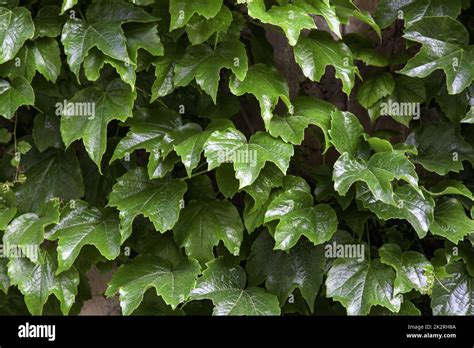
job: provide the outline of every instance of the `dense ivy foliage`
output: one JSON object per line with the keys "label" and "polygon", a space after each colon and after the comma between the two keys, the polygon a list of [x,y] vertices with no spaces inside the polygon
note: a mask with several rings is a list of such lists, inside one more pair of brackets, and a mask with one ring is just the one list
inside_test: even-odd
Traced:
{"label": "dense ivy foliage", "polygon": [[[41,0],[35,1],[0,0],[0,235],[3,241],[0,262],[0,314],[76,314],[91,295],[86,273],[93,267],[114,272],[103,296],[119,296],[122,314],[231,315],[330,314],[367,315],[474,315],[474,128],[474,71],[473,20],[469,0],[380,0],[375,12],[362,11],[352,0]],[[361,23],[367,33],[347,33],[348,22]],[[335,86],[341,100],[333,102],[326,85]],[[288,70],[275,58],[285,50]]]}

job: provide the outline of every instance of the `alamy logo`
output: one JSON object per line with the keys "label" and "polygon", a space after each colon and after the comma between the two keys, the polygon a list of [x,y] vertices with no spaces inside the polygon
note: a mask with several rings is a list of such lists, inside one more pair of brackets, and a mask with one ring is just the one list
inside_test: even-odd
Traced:
{"label": "alamy logo", "polygon": [[396,116],[411,117],[415,120],[420,119],[420,103],[400,102],[393,102],[391,99],[387,102],[381,103],[381,115],[390,116]]}
{"label": "alamy logo", "polygon": [[248,164],[253,167],[257,166],[256,165],[257,159],[257,151],[253,150],[238,150],[234,151],[219,151],[218,155],[220,163],[235,163]]}
{"label": "alamy logo", "polygon": [[63,103],[59,102],[55,104],[56,112],[55,112],[57,116],[79,116],[86,117],[89,119],[93,119],[95,116],[95,103],[91,102],[67,102],[67,100],[63,100]]}
{"label": "alamy logo", "polygon": [[55,325],[41,325],[31,324],[27,321],[25,324],[18,327],[18,338],[46,338],[50,341],[55,341],[56,334]]}
{"label": "alamy logo", "polygon": [[360,262],[364,261],[365,257],[365,244],[339,244],[335,241],[331,244],[325,244],[325,256],[328,258],[353,258]]}

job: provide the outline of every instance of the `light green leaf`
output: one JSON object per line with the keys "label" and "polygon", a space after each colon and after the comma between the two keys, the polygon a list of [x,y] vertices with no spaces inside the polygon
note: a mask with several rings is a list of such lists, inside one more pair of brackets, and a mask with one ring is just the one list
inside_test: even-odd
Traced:
{"label": "light green leaf", "polygon": [[295,60],[300,66],[305,76],[312,81],[319,82],[326,71],[326,67],[330,65],[334,67],[335,71],[335,76],[342,81],[344,93],[349,96],[355,83],[355,75],[359,74],[358,69],[353,62],[353,57],[349,47],[341,41],[334,41],[329,34],[321,31],[313,33],[307,37],[302,37],[294,47]]}
{"label": "light green leaf", "polygon": [[58,223],[50,228],[46,233],[46,238],[53,241],[58,240],[58,245],[57,249],[58,255],[58,267],[56,274],[69,270],[78,256],[82,248],[87,245],[92,245],[96,247],[103,256],[109,260],[113,260],[120,254],[121,236],[121,232],[119,228],[119,220],[116,211],[112,209],[100,209],[93,207],[89,207],[88,203],[79,200],[72,201],[63,209]]}
{"label": "light green leaf", "polygon": [[331,126],[331,113],[336,110],[334,105],[318,98],[306,96],[302,96],[297,98],[294,102],[294,112],[285,116],[275,115],[271,120],[268,130],[271,135],[275,137],[280,137],[285,141],[296,145],[300,145],[304,138],[304,134],[305,130],[310,124],[318,126],[323,132],[325,140],[325,152],[330,147],[329,134],[329,130]]}
{"label": "light green leaf", "polygon": [[369,78],[364,81],[357,92],[357,100],[363,107],[367,109],[372,106],[378,101],[384,97],[391,95],[395,88],[395,83],[390,73],[381,73],[383,74],[378,74]]}
{"label": "light green leaf", "polygon": [[170,23],[170,31],[183,27],[190,20],[193,15],[197,14],[202,16],[208,19],[215,17],[219,12],[223,4],[223,0],[200,0],[199,2],[184,0],[170,0],[169,11],[171,16]]}
{"label": "light green leaf", "polygon": [[247,278],[245,272],[242,268],[228,265],[225,263],[224,259],[220,258],[207,263],[207,267],[202,276],[198,279],[196,287],[191,291],[191,298],[196,300],[207,299],[211,300],[214,305],[213,315],[235,315],[239,316],[246,315],[280,315],[280,308],[278,298],[257,287],[245,288]]}
{"label": "light green leaf", "polygon": [[442,236],[456,244],[469,234],[474,232],[474,221],[468,217],[462,204],[457,198],[447,198],[437,202],[434,212],[434,221],[429,230],[435,235]]}
{"label": "light green leaf", "polygon": [[216,131],[209,137],[204,146],[204,151],[208,164],[208,170],[212,170],[224,163],[232,162],[235,170],[235,176],[240,182],[240,188],[250,185],[255,181],[266,162],[273,162],[280,170],[284,175],[288,169],[290,159],[293,154],[293,145],[284,143],[281,139],[276,139],[264,132],[258,132],[253,135],[248,142],[243,134],[234,128],[229,128],[223,131]]}
{"label": "light green leaf", "polygon": [[75,267],[57,276],[57,264],[55,258],[51,255],[46,253],[41,257],[45,260],[43,264],[35,264],[25,258],[12,258],[8,264],[8,274],[12,285],[16,285],[24,296],[25,302],[29,312],[33,315],[41,315],[43,312],[43,308],[47,301],[50,295],[54,295],[60,302],[61,312],[66,316],[75,302],[75,298],[78,292],[79,279],[79,275]]}
{"label": "light green leaf", "polygon": [[26,40],[33,38],[35,29],[30,11],[25,7],[18,7],[11,9],[2,6],[0,9],[0,64],[7,62],[15,56],[23,45]]}
{"label": "light green leaf", "polygon": [[222,200],[214,200],[207,202],[190,201],[180,214],[180,218],[173,229],[175,239],[178,245],[185,248],[187,255],[198,260],[202,265],[215,258],[213,251],[213,247],[218,245],[221,239],[226,247],[233,255],[239,255],[240,247],[243,237],[244,226],[237,210],[230,201]]}
{"label": "light green leaf", "polygon": [[100,168],[102,157],[106,150],[107,140],[107,126],[109,122],[115,119],[123,121],[132,116],[132,109],[136,94],[130,87],[120,80],[117,79],[110,82],[104,90],[94,87],[88,87],[79,91],[69,100],[61,115],[61,135],[66,146],[69,146],[74,140],[82,139],[87,152],[96,165]]}
{"label": "light green leaf", "polygon": [[202,43],[209,39],[214,33],[219,34],[227,31],[233,19],[232,13],[227,6],[222,6],[221,10],[214,17],[207,19],[202,16],[193,16],[187,24],[185,29],[188,36],[189,40],[193,45],[197,45]]}
{"label": "light green leaf", "polygon": [[433,315],[460,315],[458,316],[474,315],[474,278],[470,276],[461,262],[457,262],[448,265],[446,268],[448,276],[436,281],[433,290],[431,302],[431,307],[433,310]]}
{"label": "light green leaf", "polygon": [[393,312],[399,312],[401,304],[401,295],[394,296],[394,285],[395,273],[391,267],[381,263],[380,259],[359,261],[355,259],[346,258],[342,258],[334,261],[333,265],[328,272],[326,282],[326,296],[341,303],[346,309],[348,315],[364,315],[368,314],[372,306],[379,305],[387,308]]}
{"label": "light green leaf", "polygon": [[0,115],[8,119],[12,118],[19,107],[23,105],[34,105],[35,99],[34,91],[27,80],[21,76],[15,76],[8,81],[0,78]]}
{"label": "light green leaf", "polygon": [[420,238],[425,237],[434,219],[434,201],[427,193],[423,195],[417,192],[412,186],[408,185],[397,187],[394,192],[394,197],[395,205],[386,204],[374,197],[366,185],[357,185],[357,199],[361,201],[364,207],[375,213],[379,218],[384,220],[395,219],[405,219],[412,225]]}
{"label": "light green leaf", "polygon": [[364,129],[356,116],[349,112],[344,112],[337,110],[332,113],[331,122],[331,128],[328,132],[332,143],[340,154],[347,153],[352,156],[356,156],[363,141],[362,137]]}
{"label": "light green leaf", "polygon": [[108,205],[117,208],[120,212],[120,217],[122,229],[125,233],[122,237],[122,241],[128,238],[133,221],[140,214],[150,219],[157,231],[164,232],[172,229],[178,219],[181,207],[181,202],[186,191],[187,187],[186,183],[178,179],[167,178],[155,180],[149,180],[145,169],[140,167],[131,170],[117,180],[110,195]]}
{"label": "light green leaf", "polygon": [[376,200],[379,200],[387,204],[395,204],[392,186],[392,181],[396,180],[403,180],[409,183],[413,188],[421,193],[418,188],[418,177],[414,166],[404,154],[394,151],[392,152],[380,152],[375,154],[366,162],[362,160],[351,158],[346,152],[341,156],[334,165],[333,178],[335,190],[341,195],[345,196],[349,189],[354,183],[360,181],[365,182]]}
{"label": "light green leaf", "polygon": [[237,76],[232,76],[229,83],[230,89],[234,95],[241,96],[247,93],[253,94],[259,102],[262,117],[267,128],[273,116],[273,111],[277,104],[280,98],[291,111],[293,107],[289,98],[289,88],[286,81],[281,76],[275,68],[271,68],[264,64],[256,64],[249,67],[246,77],[243,81],[239,80]]}
{"label": "light green leaf", "polygon": [[183,57],[176,63],[174,70],[174,84],[176,87],[183,86],[187,86],[194,78],[197,83],[213,100],[216,104],[218,87],[218,83],[220,79],[220,71],[224,68],[231,69],[239,81],[245,80],[248,68],[248,62],[245,47],[239,40],[233,42],[222,42],[214,51],[209,45],[205,44],[197,46],[190,46]]}
{"label": "light green leaf", "polygon": [[123,265],[117,270],[107,288],[105,295],[109,297],[113,296],[118,292],[120,296],[120,304],[124,315],[129,315],[137,308],[143,300],[145,292],[150,288],[155,288],[157,295],[162,297],[164,301],[174,309],[181,303],[186,301],[191,291],[195,286],[197,277],[200,273],[200,268],[199,264],[196,260],[183,258],[178,262],[171,262],[158,256],[140,255],[134,259],[130,264]]}
{"label": "light green leaf", "polygon": [[449,94],[458,94],[471,84],[474,78],[474,46],[468,46],[469,42],[469,34],[465,27],[459,22],[449,17],[427,17],[416,22],[405,31],[404,38],[422,44],[421,50],[414,58],[410,59],[403,69],[398,72],[413,77],[426,77],[436,70],[440,69],[444,71],[446,75],[446,84]]}
{"label": "light green leaf", "polygon": [[426,258],[423,254],[413,251],[409,251],[403,252],[401,248],[395,244],[385,244],[379,249],[379,253],[382,263],[392,266],[396,272],[396,276],[394,286],[394,295],[402,293],[407,293],[414,289],[418,291],[422,294],[430,294],[435,280],[434,273],[434,267]]}

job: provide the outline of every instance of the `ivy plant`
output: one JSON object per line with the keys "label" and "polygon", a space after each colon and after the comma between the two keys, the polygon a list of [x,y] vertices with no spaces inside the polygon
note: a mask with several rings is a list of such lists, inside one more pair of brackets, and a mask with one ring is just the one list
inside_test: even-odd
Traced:
{"label": "ivy plant", "polygon": [[113,272],[102,297],[117,297],[122,315],[286,315],[474,315],[474,51],[471,1],[381,0],[375,5],[353,0],[44,0],[34,1],[0,0],[0,314],[78,314],[91,295],[88,276],[91,269]]}

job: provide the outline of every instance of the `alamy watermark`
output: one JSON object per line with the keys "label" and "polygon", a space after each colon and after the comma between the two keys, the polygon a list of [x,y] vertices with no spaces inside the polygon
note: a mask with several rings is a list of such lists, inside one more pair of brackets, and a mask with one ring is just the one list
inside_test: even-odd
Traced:
{"label": "alamy watermark", "polygon": [[39,246],[35,244],[27,244],[17,245],[7,243],[3,244],[0,244],[0,258],[10,258],[8,259],[17,258],[28,258],[31,260],[36,260],[39,254]]}
{"label": "alamy watermark", "polygon": [[394,102],[390,99],[388,102],[384,102],[380,104],[381,110],[381,115],[390,116],[394,116],[411,117],[415,120],[420,120],[420,110],[421,108],[420,103],[402,102]]}
{"label": "alamy watermark", "polygon": [[365,244],[340,244],[335,241],[333,243],[325,245],[325,256],[328,258],[353,258],[360,262],[364,261],[365,257]]}
{"label": "alamy watermark", "polygon": [[91,119],[95,118],[95,102],[68,102],[67,100],[63,100],[63,102],[59,102],[55,104],[56,111],[55,112],[57,116],[79,116],[86,117],[91,120]]}
{"label": "alamy watermark", "polygon": [[219,163],[237,163],[248,164],[253,167],[257,166],[256,165],[257,159],[257,151],[253,150],[238,150],[234,151],[218,151]]}

